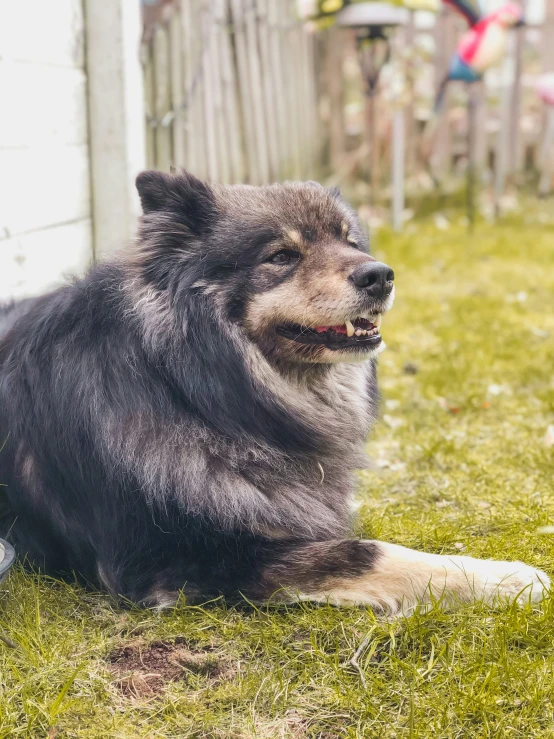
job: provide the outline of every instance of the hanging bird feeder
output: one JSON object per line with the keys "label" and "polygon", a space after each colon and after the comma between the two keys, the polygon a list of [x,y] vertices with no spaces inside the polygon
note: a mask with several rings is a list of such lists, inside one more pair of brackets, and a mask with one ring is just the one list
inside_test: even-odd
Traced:
{"label": "hanging bird feeder", "polygon": [[[369,134],[370,153],[371,199],[375,204],[379,183],[379,161],[376,131],[376,105],[375,101],[381,71],[390,58],[390,34],[394,28],[406,25],[409,20],[409,11],[405,8],[382,2],[363,2],[347,6],[336,15],[336,22],[339,27],[355,30],[360,67],[367,97],[367,122]],[[401,175],[401,182],[393,182],[393,199],[396,203],[403,202],[403,166],[395,166],[392,171]],[[398,152],[398,146],[403,147],[403,135],[395,136],[393,158],[397,164],[403,164],[403,151]]]}
{"label": "hanging bird feeder", "polygon": [[363,2],[346,7],[337,14],[336,21],[338,26],[354,29],[356,33],[356,39],[359,52],[362,72],[366,86],[366,91],[369,96],[375,95],[381,70],[390,58],[390,43],[389,36],[391,29],[398,26],[407,25],[409,18],[409,12],[404,8],[387,3],[375,2]]}

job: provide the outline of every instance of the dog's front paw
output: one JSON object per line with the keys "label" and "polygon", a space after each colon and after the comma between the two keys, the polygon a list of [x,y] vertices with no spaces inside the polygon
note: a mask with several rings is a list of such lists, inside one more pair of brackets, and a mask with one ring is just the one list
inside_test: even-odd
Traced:
{"label": "dog's front paw", "polygon": [[380,556],[366,581],[368,586],[380,585],[379,591],[375,586],[375,604],[394,613],[394,604],[398,605],[397,612],[408,615],[417,607],[425,609],[438,602],[443,608],[452,608],[459,604],[479,601],[494,605],[508,601],[522,604],[540,601],[548,591],[550,579],[544,572],[520,562],[484,560],[462,555],[440,555],[410,550],[400,546],[378,542]]}
{"label": "dog's front paw", "polygon": [[476,598],[492,604],[503,600],[516,601],[520,603],[535,602],[542,600],[550,586],[550,578],[542,571],[517,560],[513,562],[486,560],[473,560],[473,563],[478,563],[478,567],[472,567]]}

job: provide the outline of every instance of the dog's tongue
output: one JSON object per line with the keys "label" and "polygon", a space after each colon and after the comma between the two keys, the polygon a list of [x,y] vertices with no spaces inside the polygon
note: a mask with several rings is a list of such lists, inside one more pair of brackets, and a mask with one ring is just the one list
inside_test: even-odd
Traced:
{"label": "dog's tongue", "polygon": [[323,333],[332,330],[336,332],[342,334],[346,334],[347,332],[345,324],[330,326],[319,326],[314,329],[318,333]]}

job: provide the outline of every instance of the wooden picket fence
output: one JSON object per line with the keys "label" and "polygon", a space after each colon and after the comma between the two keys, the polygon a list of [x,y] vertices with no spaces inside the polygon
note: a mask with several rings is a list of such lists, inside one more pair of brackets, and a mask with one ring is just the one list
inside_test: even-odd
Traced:
{"label": "wooden picket fence", "polygon": [[[551,157],[547,156],[550,139],[541,120],[542,105],[532,89],[537,72],[554,70],[554,46],[551,42],[554,25],[554,0],[546,0],[544,25],[511,33],[506,58],[485,83],[471,87],[477,133],[471,147],[465,89],[460,83],[449,86],[443,111],[437,122],[427,126],[435,95],[466,22],[457,13],[444,9],[431,28],[418,28],[413,19],[392,34],[392,64],[405,80],[404,92],[395,98],[385,76],[374,102],[379,114],[371,131],[368,100],[360,74],[353,32],[336,26],[314,33],[295,16],[295,0],[155,0],[155,13],[146,25],[142,49],[147,117],[147,154],[149,166],[168,171],[171,166],[183,166],[204,179],[259,184],[286,179],[319,179],[330,182],[357,182],[357,197],[373,204],[394,201],[403,180],[408,194],[427,190],[435,183],[456,185],[469,160],[480,184],[487,184],[498,204],[506,190],[541,169],[541,191],[547,191],[553,178]],[[402,196],[395,199],[402,209]],[[429,59],[429,44],[434,51]]]}
{"label": "wooden picket fence", "polygon": [[294,2],[286,0],[176,0],[163,8],[165,13],[145,34],[142,51],[147,117],[147,156],[149,166],[166,171],[172,166],[185,167],[198,176],[220,181],[259,184],[288,178],[299,179],[315,176],[319,159],[319,136],[317,114],[317,87],[314,38],[298,21],[294,13]]}

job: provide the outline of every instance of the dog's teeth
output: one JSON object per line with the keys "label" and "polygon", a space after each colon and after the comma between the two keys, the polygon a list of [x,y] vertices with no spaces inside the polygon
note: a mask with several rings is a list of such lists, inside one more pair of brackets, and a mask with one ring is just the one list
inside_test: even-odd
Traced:
{"label": "dog's teeth", "polygon": [[354,327],[351,321],[347,320],[345,323],[347,334],[348,337],[352,337],[354,335],[355,331]]}
{"label": "dog's teeth", "polygon": [[378,314],[372,322],[378,329],[380,328],[382,320],[382,314]]}
{"label": "dog's teeth", "polygon": [[354,333],[355,333],[356,336],[361,336],[363,332],[361,329],[356,329]]}

